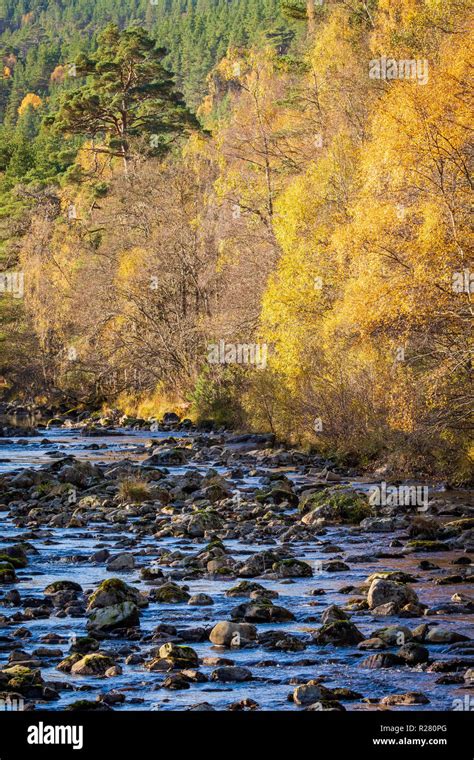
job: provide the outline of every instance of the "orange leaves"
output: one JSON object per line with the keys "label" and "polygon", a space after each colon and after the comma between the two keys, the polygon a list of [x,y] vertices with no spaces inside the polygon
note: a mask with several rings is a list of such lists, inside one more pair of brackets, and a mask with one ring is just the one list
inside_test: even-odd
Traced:
{"label": "orange leaves", "polygon": [[30,107],[36,110],[42,105],[42,101],[40,97],[33,93],[28,93],[23,99],[18,109],[19,116],[22,116],[27,110]]}

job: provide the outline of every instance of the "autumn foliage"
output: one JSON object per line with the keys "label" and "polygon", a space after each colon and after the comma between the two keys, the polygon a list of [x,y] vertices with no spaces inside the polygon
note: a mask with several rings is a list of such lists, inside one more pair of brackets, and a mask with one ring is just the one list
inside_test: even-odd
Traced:
{"label": "autumn foliage", "polygon": [[[472,307],[474,271],[469,214],[472,138],[472,91],[469,84],[473,47],[472,22],[466,4],[456,1],[381,0],[377,3],[327,3],[310,21],[316,28],[294,55],[281,55],[272,45],[231,49],[210,75],[199,115],[205,130],[183,140],[164,160],[149,155],[139,137],[131,144],[128,177],[115,157],[100,158],[100,135],[95,135],[94,158],[85,145],[60,192],[61,213],[38,210],[22,243],[21,260],[27,283],[27,308],[38,339],[43,377],[62,392],[102,402],[125,395],[139,403],[160,389],[189,402],[195,415],[214,415],[247,428],[271,429],[284,439],[298,440],[345,461],[372,466],[384,461],[394,472],[412,470],[449,474],[462,483],[472,477]],[[207,365],[207,343],[219,340],[268,343],[270,359],[266,368]],[[393,59],[404,76],[374,78],[368,75],[373,59]]]}

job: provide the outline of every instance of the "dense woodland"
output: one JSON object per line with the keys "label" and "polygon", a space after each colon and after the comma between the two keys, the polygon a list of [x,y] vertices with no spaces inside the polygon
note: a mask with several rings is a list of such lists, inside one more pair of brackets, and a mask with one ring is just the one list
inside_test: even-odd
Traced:
{"label": "dense woodland", "polygon": [[[113,405],[140,415],[158,414],[171,405],[189,415],[247,429],[272,430],[284,439],[303,442],[348,462],[370,466],[383,461],[402,473],[419,467],[465,484],[472,475],[472,313],[474,268],[468,216],[472,182],[472,8],[467,0],[300,0],[113,0],[0,0],[3,76],[0,80],[0,263],[4,272],[23,273],[24,296],[1,292],[0,371],[5,399],[65,400],[71,407]],[[208,345],[218,343],[268,345],[267,366],[208,362]],[[426,76],[372,77],[371,62],[386,59],[417,62]]]}

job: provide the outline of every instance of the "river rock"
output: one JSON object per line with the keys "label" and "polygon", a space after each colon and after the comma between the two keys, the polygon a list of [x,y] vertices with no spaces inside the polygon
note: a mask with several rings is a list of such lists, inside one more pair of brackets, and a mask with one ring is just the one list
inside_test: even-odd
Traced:
{"label": "river rock", "polygon": [[97,589],[89,598],[87,611],[118,605],[124,602],[130,602],[139,607],[146,607],[149,601],[136,589],[117,578],[111,578],[102,582]]}
{"label": "river rock", "polygon": [[215,625],[210,634],[209,638],[212,643],[219,646],[232,647],[230,646],[244,647],[256,641],[257,637],[257,630],[254,626],[247,623],[237,623],[225,621],[221,621]]}
{"label": "river rock", "polygon": [[71,670],[71,674],[82,675],[89,675],[104,676],[107,670],[115,665],[112,658],[106,655],[98,653],[93,653],[85,656],[72,665]]}
{"label": "river rock", "polygon": [[249,597],[253,592],[257,592],[269,599],[278,597],[279,596],[278,592],[271,590],[256,582],[246,581],[242,581],[226,591],[225,595],[229,597]]}
{"label": "river rock", "polygon": [[430,701],[427,696],[419,692],[408,692],[404,694],[395,694],[384,697],[380,700],[380,704],[392,706],[401,705],[406,706],[418,704],[429,704]]}
{"label": "river rock", "polygon": [[329,700],[333,698],[333,694],[330,690],[314,681],[309,681],[308,683],[297,687],[293,692],[292,696],[292,700],[295,704],[302,705],[308,705],[313,704],[319,700]]}
{"label": "river rock", "polygon": [[371,669],[381,669],[394,667],[403,664],[403,660],[390,652],[385,653],[378,653],[371,655],[360,663],[358,666]]}
{"label": "river rock", "polygon": [[179,531],[191,537],[203,537],[207,531],[213,531],[220,530],[223,526],[223,522],[220,516],[213,510],[204,510],[192,515],[180,519],[177,525]]}
{"label": "river rock", "polygon": [[416,665],[427,662],[429,659],[429,654],[428,649],[420,644],[411,642],[405,644],[398,650],[396,654],[409,665]]}
{"label": "river rock", "polygon": [[252,673],[248,668],[237,666],[222,666],[213,671],[210,676],[211,680],[225,682],[240,682],[252,680]]}
{"label": "river rock", "polygon": [[336,605],[331,605],[330,607],[326,608],[322,614],[321,619],[322,624],[325,624],[340,621],[349,621],[349,615],[342,610]]}
{"label": "river rock", "polygon": [[165,660],[170,663],[172,667],[183,669],[196,667],[199,662],[198,655],[193,648],[186,646],[180,646],[171,642],[169,642],[160,647],[159,652],[159,657],[163,660]]}
{"label": "river rock", "polygon": [[139,625],[139,611],[137,606],[133,602],[126,601],[119,604],[94,609],[90,612],[87,624],[88,630],[109,631],[118,628],[125,628],[134,627]]}
{"label": "river rock", "polygon": [[263,599],[257,602],[244,603],[232,609],[230,613],[232,620],[252,623],[285,622],[291,621],[295,619],[294,615],[288,610],[279,606],[273,605],[270,600]]}
{"label": "river rock", "polygon": [[135,560],[133,555],[129,553],[121,553],[109,559],[106,566],[107,571],[111,572],[116,571],[128,571],[134,569],[135,565]]}
{"label": "river rock", "polygon": [[449,630],[437,627],[433,627],[428,632],[425,640],[430,643],[435,644],[448,644],[456,642],[466,641],[470,640],[469,637],[459,633],[453,630]]}
{"label": "river rock", "polygon": [[188,605],[199,606],[208,606],[214,604],[212,597],[207,594],[203,593],[199,593],[190,597],[188,601]]}
{"label": "river rock", "polygon": [[280,578],[289,578],[310,577],[313,575],[313,571],[311,567],[308,563],[295,559],[289,559],[277,562],[272,565],[272,571]]}
{"label": "river rock", "polygon": [[160,586],[151,590],[149,596],[150,600],[161,603],[170,604],[187,603],[191,597],[189,593],[173,582],[168,582]]}
{"label": "river rock", "polygon": [[295,636],[284,631],[265,631],[258,636],[258,644],[267,650],[274,651],[289,651],[293,652],[304,651],[306,648],[306,644]]}
{"label": "river rock", "polygon": [[387,649],[388,645],[381,639],[377,637],[366,639],[358,644],[358,649],[367,650],[380,650]]}
{"label": "river rock", "polygon": [[312,635],[316,643],[324,645],[329,644],[336,646],[348,646],[358,644],[365,639],[363,635],[352,622],[346,621],[336,621],[324,625]]}
{"label": "river rock", "polygon": [[390,580],[386,580],[381,578],[376,578],[372,583],[368,592],[367,600],[370,610],[386,604],[391,603],[397,608],[400,609],[405,605],[411,602],[418,603],[418,597],[411,587]]}
{"label": "river rock", "polygon": [[394,646],[396,645],[401,646],[412,639],[412,633],[410,629],[404,626],[398,625],[392,625],[375,631],[372,633],[372,637],[376,637],[381,639],[389,645]]}

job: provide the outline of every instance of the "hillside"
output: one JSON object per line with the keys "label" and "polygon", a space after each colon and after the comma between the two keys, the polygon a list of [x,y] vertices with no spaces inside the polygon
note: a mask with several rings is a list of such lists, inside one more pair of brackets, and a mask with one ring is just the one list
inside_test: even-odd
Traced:
{"label": "hillside", "polygon": [[119,3],[5,3],[2,39],[5,69],[2,83],[3,125],[0,133],[1,251],[4,271],[22,273],[24,294],[4,293],[1,370],[7,398],[54,400],[85,407],[118,406],[133,414],[150,415],[171,404],[197,418],[212,418],[223,425],[275,432],[282,439],[301,442],[341,461],[370,468],[386,465],[390,472],[444,473],[460,484],[472,478],[472,239],[469,224],[472,90],[469,85],[472,54],[472,11],[464,0],[354,0],[319,4],[273,0]]}

